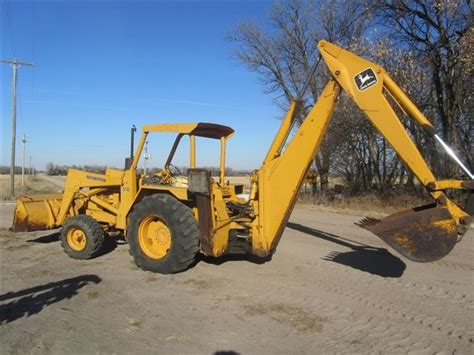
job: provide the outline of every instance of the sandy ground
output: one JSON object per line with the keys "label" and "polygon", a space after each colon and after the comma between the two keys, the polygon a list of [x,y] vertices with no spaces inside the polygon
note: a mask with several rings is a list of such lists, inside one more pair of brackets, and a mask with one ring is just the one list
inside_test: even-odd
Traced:
{"label": "sandy ground", "polygon": [[[181,274],[166,276],[142,271],[133,264],[126,244],[111,245],[107,253],[92,260],[80,261],[70,259],[62,251],[54,232],[13,233],[0,229],[1,261],[0,318],[2,324],[0,335],[1,353],[182,353],[205,354],[351,353],[440,353],[472,354],[474,350],[474,295],[473,291],[474,247],[472,229],[448,257],[436,263],[416,264],[401,258],[394,251],[385,251],[383,243],[366,231],[353,225],[360,217],[300,208],[295,210],[272,260],[261,264],[236,256],[216,260],[202,259],[191,269]],[[1,202],[1,228],[9,226],[14,205],[10,202]]]}

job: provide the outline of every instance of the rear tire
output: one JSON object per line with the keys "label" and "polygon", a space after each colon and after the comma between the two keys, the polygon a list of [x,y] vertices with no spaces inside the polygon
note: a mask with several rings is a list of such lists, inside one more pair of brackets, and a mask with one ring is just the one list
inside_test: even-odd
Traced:
{"label": "rear tire", "polygon": [[156,194],[146,197],[135,205],[128,218],[127,229],[127,237],[131,253],[137,266],[144,270],[165,274],[176,273],[186,270],[194,261],[199,250],[199,234],[197,224],[191,209],[173,197],[165,194]]}
{"label": "rear tire", "polygon": [[75,259],[89,259],[98,255],[103,247],[105,239],[104,234],[99,223],[93,218],[87,215],[79,215],[75,216],[69,217],[64,224],[61,230],[61,237],[60,235],[61,244],[66,254]]}

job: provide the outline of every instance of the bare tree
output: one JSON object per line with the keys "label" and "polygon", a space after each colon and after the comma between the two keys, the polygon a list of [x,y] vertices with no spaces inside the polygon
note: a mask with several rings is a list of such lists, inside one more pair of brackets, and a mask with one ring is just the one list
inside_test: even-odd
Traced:
{"label": "bare tree", "polygon": [[[249,69],[258,73],[261,81],[268,93],[273,94],[276,102],[285,111],[289,103],[300,91],[318,54],[316,46],[320,39],[325,39],[344,46],[348,46],[361,38],[369,23],[368,8],[365,0],[307,0],[291,0],[283,2],[276,2],[273,6],[269,16],[271,31],[266,31],[251,21],[240,23],[228,37],[238,45],[235,54],[236,58],[247,65]],[[321,192],[325,192],[328,188],[328,180],[332,150],[332,143],[336,135],[332,124],[315,161],[320,179]],[[310,92],[304,98],[306,111],[314,104],[318,96],[318,92],[327,79],[327,74],[325,70],[319,70],[310,84]]]}
{"label": "bare tree", "polygon": [[[434,100],[430,105],[435,111],[435,121],[445,139],[462,153],[472,167],[472,121],[470,117],[472,110],[472,50],[473,48],[472,9],[470,0],[385,0],[374,3],[375,15],[387,29],[391,37],[398,41],[400,46],[413,52],[421,61],[425,61],[430,75],[428,84],[432,89]],[[446,165],[443,170],[444,175],[453,175],[452,165]]]}
{"label": "bare tree", "polygon": [[[447,140],[464,153],[470,164],[473,136],[471,115],[473,102],[471,93],[473,68],[474,30],[470,27],[471,15],[469,4],[460,0],[430,1],[387,0],[375,2],[340,0],[290,0],[274,4],[269,19],[270,29],[266,31],[252,22],[245,22],[238,25],[228,38],[238,45],[234,56],[258,74],[267,92],[273,95],[277,104],[285,111],[293,97],[299,93],[317,56],[316,43],[321,39],[327,39],[382,65],[425,114],[432,119]],[[347,95],[342,93],[327,134],[315,161],[322,193],[327,191],[329,174],[343,177],[349,194],[358,194],[373,190],[389,195],[394,188],[423,193],[414,181],[415,177]],[[445,165],[446,159],[441,159],[432,138],[426,135],[415,122],[406,118],[396,105],[392,105],[403,121],[408,132],[437,174],[449,172]],[[312,107],[328,77],[328,72],[321,66],[311,82],[309,92],[303,97],[305,113]]]}
{"label": "bare tree", "polygon": [[[344,178],[350,193],[356,194],[374,190],[382,194],[389,193],[395,184],[406,190],[407,185],[411,191],[415,189],[413,174],[403,165],[395,152],[348,96],[343,93],[337,107],[339,113],[336,117],[336,138],[337,144],[333,145],[331,168],[333,174]],[[411,52],[392,46],[389,40],[380,40],[353,44],[352,50],[368,59],[378,63],[388,71],[393,79],[402,87],[412,99],[423,107],[427,105],[431,100],[429,88],[424,84],[426,77],[422,64],[418,63]],[[433,154],[430,148],[434,146],[432,139],[425,134],[413,121],[404,117],[404,113],[399,110],[397,104],[392,104],[405,125],[406,129],[430,162]]]}

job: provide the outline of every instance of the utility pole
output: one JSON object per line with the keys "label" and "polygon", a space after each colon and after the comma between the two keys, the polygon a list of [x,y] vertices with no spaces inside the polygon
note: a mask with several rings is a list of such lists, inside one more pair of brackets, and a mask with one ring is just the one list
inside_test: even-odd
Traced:
{"label": "utility pole", "polygon": [[25,165],[25,146],[27,141],[26,138],[25,134],[23,134],[23,138],[21,139],[22,145],[22,187],[24,187],[24,183]]}
{"label": "utility pole", "polygon": [[17,80],[17,68],[22,65],[27,66],[34,66],[34,63],[19,62],[16,58],[12,60],[0,60],[0,63],[7,64],[11,64],[13,67],[13,73],[12,96],[12,126],[11,149],[11,162],[10,169],[11,197],[14,197],[15,193],[15,186],[14,182],[15,176],[15,156],[16,134],[16,102]]}
{"label": "utility pole", "polygon": [[144,157],[144,175],[147,175],[147,162],[150,157],[148,153],[148,141],[145,142]]}

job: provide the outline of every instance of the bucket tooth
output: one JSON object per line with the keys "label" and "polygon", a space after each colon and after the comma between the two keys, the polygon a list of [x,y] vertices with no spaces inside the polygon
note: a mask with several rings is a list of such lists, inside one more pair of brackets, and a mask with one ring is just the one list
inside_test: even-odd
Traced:
{"label": "bucket tooth", "polygon": [[370,231],[379,237],[394,249],[402,255],[413,261],[420,262],[430,262],[438,260],[447,255],[454,247],[458,240],[458,231],[456,222],[446,207],[440,207],[435,204],[431,204],[400,212],[392,215],[380,220],[373,218],[367,217],[355,224]]}
{"label": "bucket tooth", "polygon": [[369,217],[365,217],[365,218],[356,223],[355,224],[365,229],[368,229],[369,231],[369,227],[374,225],[380,222],[382,220],[378,219]]}

